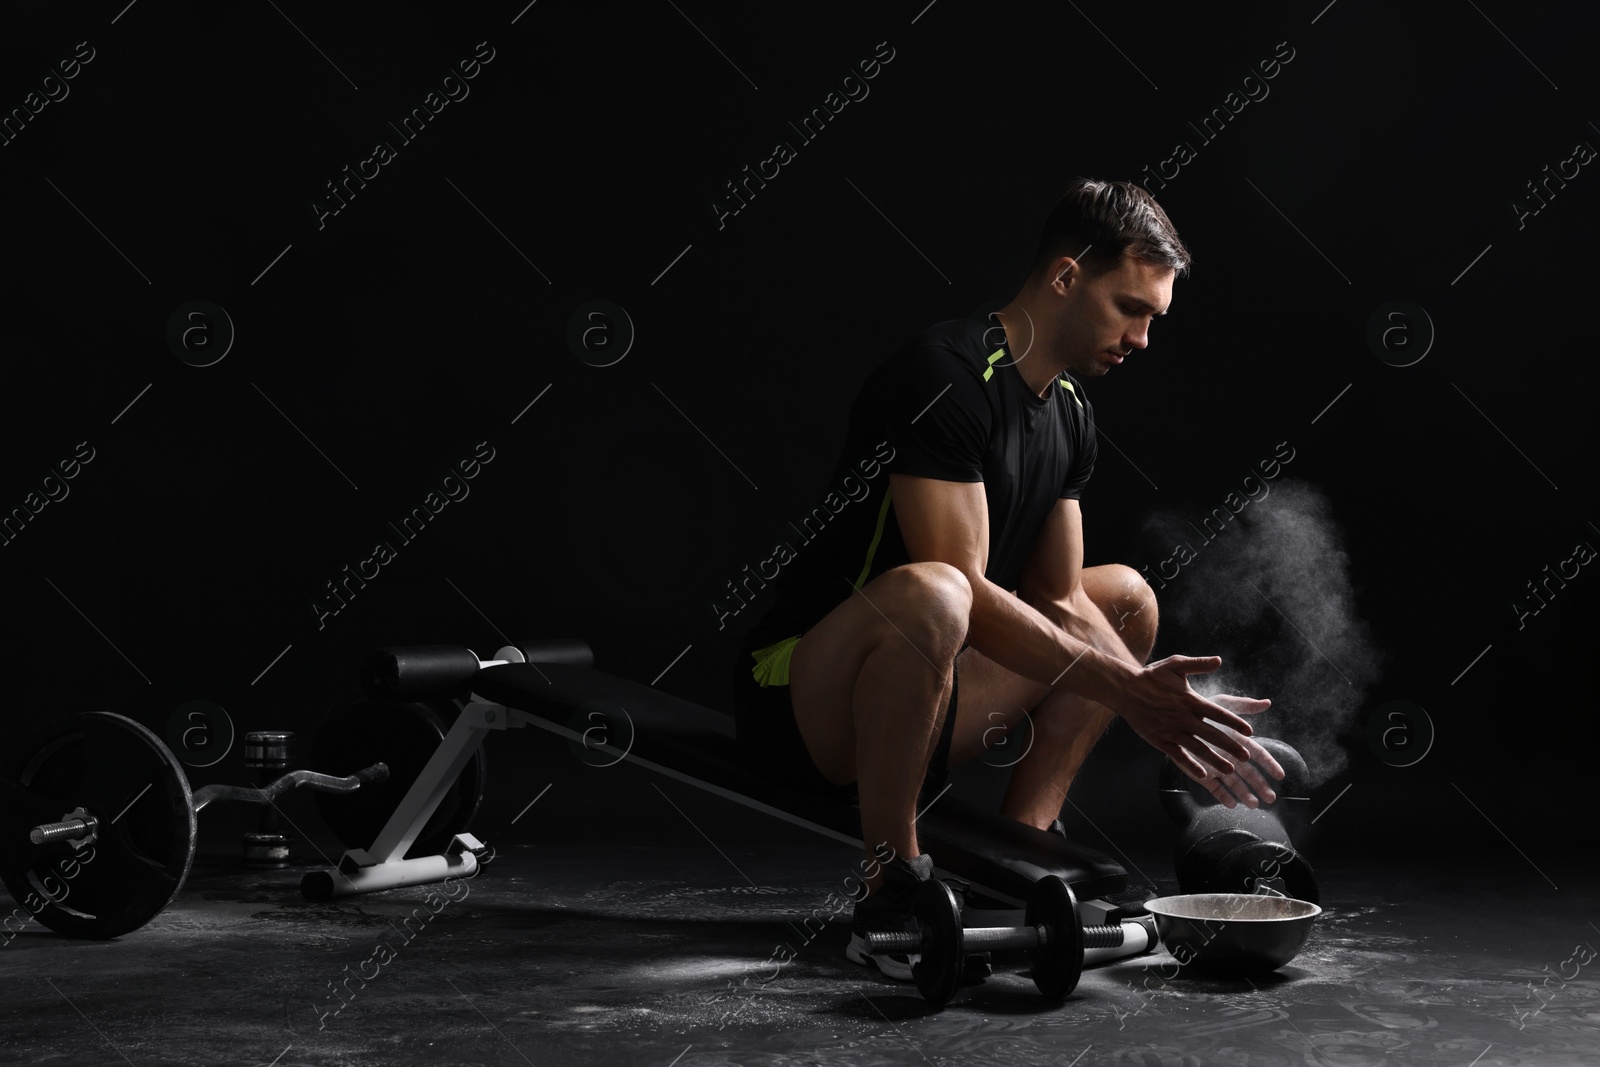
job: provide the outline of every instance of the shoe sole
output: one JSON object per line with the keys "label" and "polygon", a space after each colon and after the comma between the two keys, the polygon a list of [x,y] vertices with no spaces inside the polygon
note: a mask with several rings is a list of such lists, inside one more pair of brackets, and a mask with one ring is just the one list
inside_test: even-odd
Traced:
{"label": "shoe sole", "polygon": [[846,956],[852,963],[875,966],[884,976],[897,981],[914,981],[912,966],[917,957],[899,956],[884,956],[874,955],[867,951],[868,946],[866,940],[858,934],[852,933],[851,939],[846,949]]}
{"label": "shoe sole", "polygon": [[[846,950],[846,956],[851,962],[865,966],[874,966],[886,977],[899,981],[915,981],[911,966],[917,961],[915,957],[873,955],[866,951],[866,941],[854,933]],[[989,952],[968,954],[963,973],[962,985],[980,984],[994,973]]]}

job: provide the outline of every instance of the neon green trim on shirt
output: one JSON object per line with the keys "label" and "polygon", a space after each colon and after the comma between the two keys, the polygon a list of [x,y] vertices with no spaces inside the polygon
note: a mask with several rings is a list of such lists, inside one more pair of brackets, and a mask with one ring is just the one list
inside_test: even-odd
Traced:
{"label": "neon green trim on shirt", "polygon": [[[755,663],[752,669],[752,676],[757,683],[764,687],[789,685],[789,667],[793,648],[803,635],[796,635],[766,646],[751,653]],[[854,588],[859,589],[870,572],[872,563],[884,529],[891,501],[892,490],[886,489],[874,532],[862,571],[854,583]]]}
{"label": "neon green trim on shirt", "polygon": [[1000,348],[988,357],[987,361],[989,365],[985,370],[982,376],[984,381],[988,381],[992,377],[994,368],[993,367],[994,363],[1004,356],[1005,352],[1004,348]]}
{"label": "neon green trim on shirt", "polygon": [[1075,388],[1070,381],[1063,377],[1058,379],[1059,384],[1071,394],[1073,398],[1078,404],[1081,410],[1084,406],[1082,400],[1078,395]]}
{"label": "neon green trim on shirt", "polygon": [[853,584],[855,589],[859,590],[866,579],[882,535],[891,500],[893,486],[886,488],[883,500],[877,520],[873,537],[869,545],[865,562],[860,574]]}

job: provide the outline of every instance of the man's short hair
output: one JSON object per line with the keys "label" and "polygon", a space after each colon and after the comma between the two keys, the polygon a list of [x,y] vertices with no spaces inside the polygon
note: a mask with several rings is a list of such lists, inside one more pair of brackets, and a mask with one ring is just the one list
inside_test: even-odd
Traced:
{"label": "man's short hair", "polygon": [[1169,218],[1149,192],[1134,183],[1077,178],[1069,185],[1046,222],[1031,270],[1036,274],[1062,255],[1074,257],[1091,276],[1117,268],[1125,252],[1145,261],[1172,269],[1180,279],[1188,274],[1190,255]]}

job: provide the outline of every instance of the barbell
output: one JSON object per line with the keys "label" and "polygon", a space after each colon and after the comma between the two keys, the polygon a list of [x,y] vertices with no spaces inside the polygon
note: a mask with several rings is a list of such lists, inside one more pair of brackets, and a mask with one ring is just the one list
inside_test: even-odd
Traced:
{"label": "barbell", "polygon": [[[509,646],[488,662],[457,646],[430,646],[416,649],[381,650],[361,668],[363,696],[341,700],[326,711],[313,743],[313,763],[332,773],[298,770],[268,781],[269,773],[286,766],[288,734],[260,730],[246,736],[245,765],[256,772],[258,786],[207,785],[192,792],[184,769],[163,741],[134,719],[108,712],[89,712],[51,720],[0,758],[0,881],[20,906],[8,916],[0,912],[0,941],[8,941],[31,918],[66,936],[106,940],[147,924],[177,897],[191,869],[197,845],[197,813],[218,800],[261,804],[265,809],[256,832],[245,837],[245,861],[257,867],[286,864],[288,839],[278,832],[272,802],[295,787],[313,790],[325,824],[347,849],[370,845],[438,747],[461,705],[450,693],[488,665],[526,660],[521,648]],[[486,762],[481,749],[462,771],[412,846],[417,852],[439,851],[468,826],[484,797]],[[571,658],[587,651],[579,642],[556,642],[541,653]]]}
{"label": "barbell", "polygon": [[[379,761],[342,777],[298,769],[258,788],[216,784],[191,791],[183,768],[161,739],[135,720],[108,712],[88,712],[49,721],[0,763],[0,879],[20,907],[1,920],[7,941],[30,917],[66,937],[111,939],[142,927],[164,909],[179,893],[192,866],[197,840],[197,813],[213,802],[230,801],[268,805],[295,787],[326,793],[351,793],[389,778],[389,768]],[[275,734],[249,734],[245,746],[269,747]]]}

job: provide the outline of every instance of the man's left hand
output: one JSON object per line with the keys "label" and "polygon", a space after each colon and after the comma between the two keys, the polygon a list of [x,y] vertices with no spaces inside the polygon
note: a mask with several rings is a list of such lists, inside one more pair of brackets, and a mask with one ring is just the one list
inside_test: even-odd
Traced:
{"label": "man's left hand", "polygon": [[[1285,778],[1285,771],[1269,752],[1253,739],[1219,723],[1218,727],[1234,737],[1251,751],[1249,762],[1235,761],[1235,770],[1228,775],[1206,779],[1202,783],[1220,803],[1231,809],[1241,802],[1251,808],[1273,803],[1278,797],[1263,774],[1263,770],[1277,780]],[[1228,695],[1218,695],[1207,698],[1225,709],[1241,715],[1257,713],[1269,705],[1268,701]]]}

